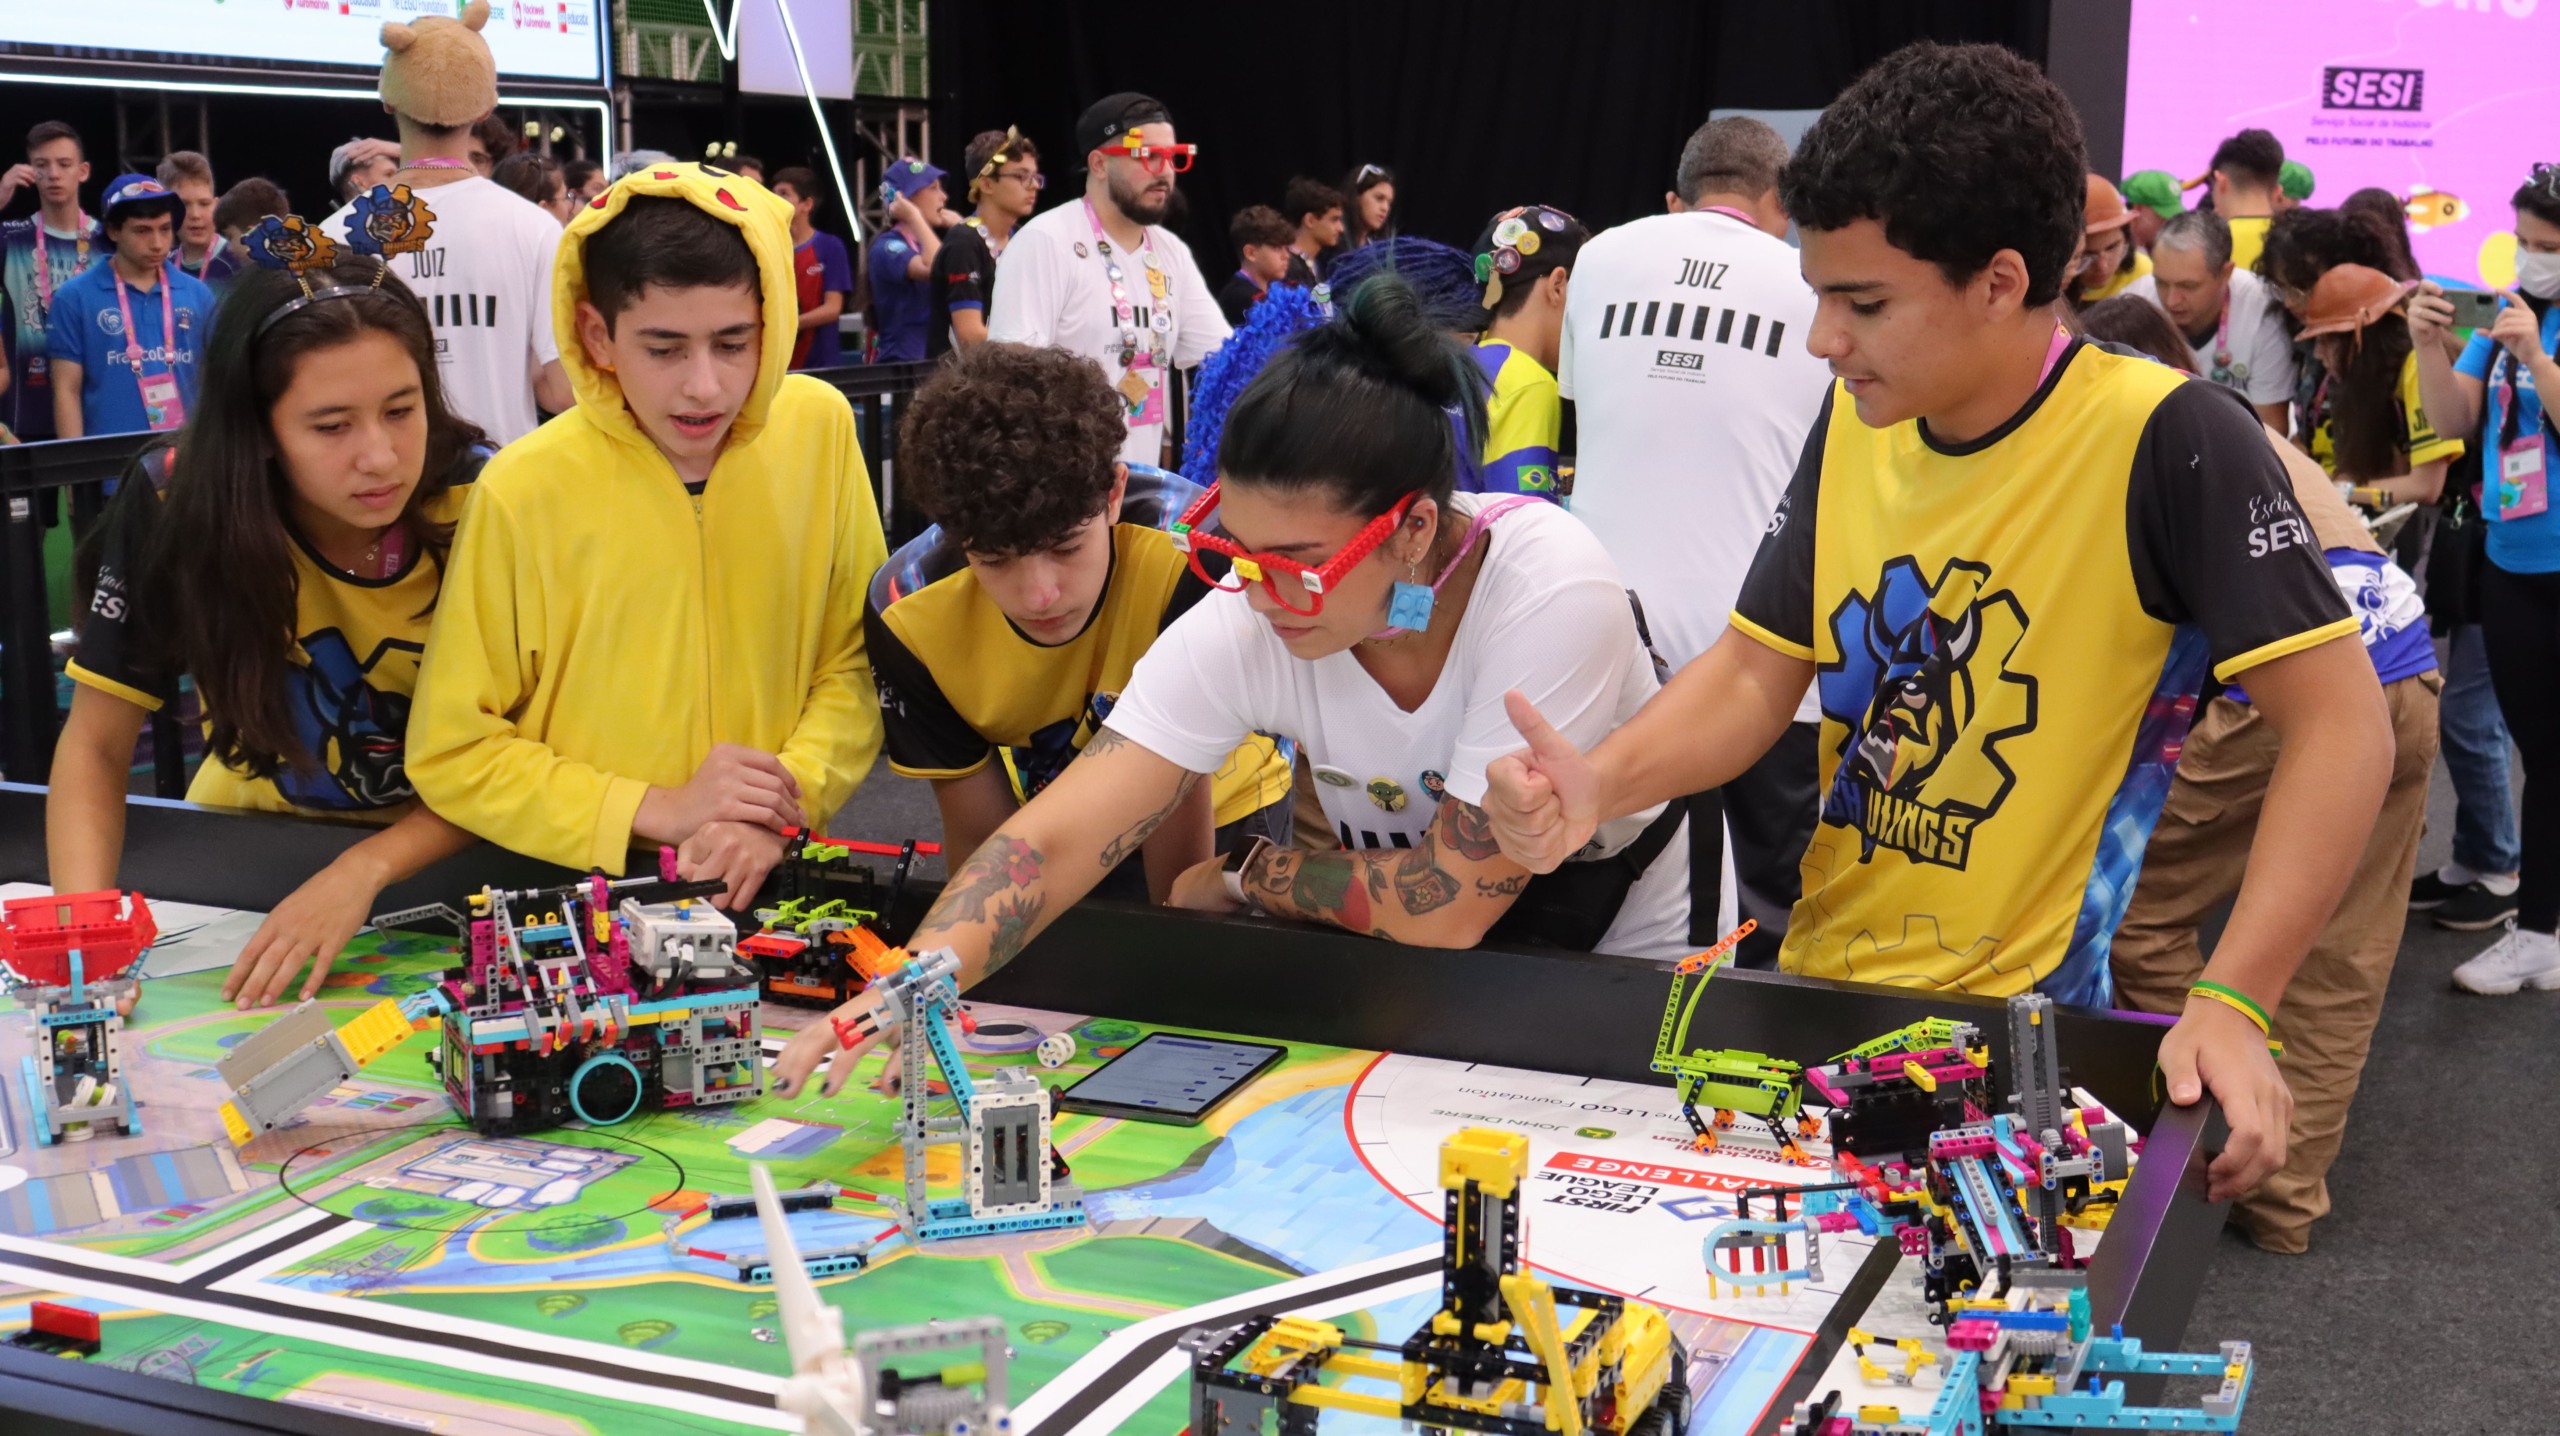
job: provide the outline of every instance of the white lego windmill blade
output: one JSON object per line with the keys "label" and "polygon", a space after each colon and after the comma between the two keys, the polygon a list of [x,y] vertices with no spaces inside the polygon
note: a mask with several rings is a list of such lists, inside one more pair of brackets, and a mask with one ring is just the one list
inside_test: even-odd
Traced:
{"label": "white lego windmill blade", "polygon": [[749,1169],[777,1304],[777,1314],[794,1373],[777,1396],[780,1408],[802,1417],[809,1436],[865,1436],[866,1395],[860,1368],[845,1350],[841,1311],[820,1299],[794,1241],[768,1167],[751,1163]]}

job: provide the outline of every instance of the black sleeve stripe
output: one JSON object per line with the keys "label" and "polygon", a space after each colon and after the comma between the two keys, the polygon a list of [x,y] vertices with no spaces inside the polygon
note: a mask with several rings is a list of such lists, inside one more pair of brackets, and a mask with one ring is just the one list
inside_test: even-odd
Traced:
{"label": "black sleeve stripe", "polygon": [[1837,390],[1828,391],[1806,439],[1794,474],[1770,521],[1735,604],[1735,614],[1767,635],[1809,650],[1814,647],[1815,626],[1814,563],[1819,501],[1826,438]]}

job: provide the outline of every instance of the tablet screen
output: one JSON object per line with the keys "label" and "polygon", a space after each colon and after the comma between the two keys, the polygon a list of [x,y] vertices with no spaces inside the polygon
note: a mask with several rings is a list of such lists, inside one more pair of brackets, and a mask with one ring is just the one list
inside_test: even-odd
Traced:
{"label": "tablet screen", "polygon": [[1152,1033],[1060,1095],[1065,1110],[1193,1123],[1284,1054],[1284,1049],[1274,1045]]}

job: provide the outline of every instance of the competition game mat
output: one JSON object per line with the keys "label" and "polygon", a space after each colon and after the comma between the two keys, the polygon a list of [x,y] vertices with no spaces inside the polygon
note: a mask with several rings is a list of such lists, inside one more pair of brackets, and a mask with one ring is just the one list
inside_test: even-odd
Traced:
{"label": "competition game mat", "polygon": [[[661,1228],[705,1193],[747,1193],[747,1162],[768,1162],[784,1190],[820,1180],[891,1193],[900,1179],[894,1100],[868,1089],[879,1056],[839,1095],[643,1114],[617,1127],[485,1140],[454,1119],[426,1064],[433,1036],[416,1035],[290,1125],[235,1150],[219,1124],[218,1057],[271,1018],[220,1004],[220,965],[152,978],[123,1041],[145,1130],[46,1148],[33,1145],[12,1083],[0,1145],[0,1334],[26,1326],[31,1300],[69,1302],[102,1315],[105,1364],[433,1432],[719,1436],[793,1428],[771,1403],[787,1370],[770,1289],[682,1250],[759,1249],[753,1218],[687,1230],[673,1247]],[[1062,1114],[1056,1142],[1088,1195],[1089,1227],[915,1247],[885,1244],[868,1270],[819,1283],[853,1328],[995,1314],[1011,1332],[1013,1429],[1028,1436],[1122,1431],[1174,1436],[1188,1423],[1182,1333],[1266,1305],[1342,1323],[1355,1336],[1401,1342],[1437,1305],[1441,1235],[1435,1152],[1450,1130],[1478,1123],[1528,1132],[1533,1144],[1526,1255],[1554,1280],[1636,1296],[1665,1308],[1690,1355],[1694,1436],[1768,1430],[1772,1402],[1846,1292],[1857,1318],[1898,1256],[1853,1233],[1825,1240],[1825,1279],[1782,1296],[1710,1295],[1700,1240],[1745,1188],[1822,1179],[1747,1133],[1709,1154],[1694,1151],[1669,1088],[1297,1044],[1197,1128]],[[1150,1029],[1106,1017],[975,1006],[977,1031],[960,1039],[971,1065],[1025,1065],[1044,1034],[1071,1032],[1078,1055],[1046,1080],[1074,1079]],[[340,1023],[455,960],[448,938],[363,934],[336,967],[321,1000]],[[852,1197],[791,1219],[802,1250],[843,1245],[887,1228],[891,1215]],[[14,1073],[31,1037],[26,1015],[0,1013],[0,1072]],[[768,1055],[814,1011],[767,1005]],[[1915,1269],[1905,1264],[1878,1309],[1917,1305]],[[1361,1419],[1335,1413],[1327,1431],[1362,1432]]]}

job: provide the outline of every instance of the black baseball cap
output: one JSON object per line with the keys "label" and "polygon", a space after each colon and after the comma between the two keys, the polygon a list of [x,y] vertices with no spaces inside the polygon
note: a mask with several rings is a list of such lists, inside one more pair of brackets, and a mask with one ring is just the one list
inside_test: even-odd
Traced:
{"label": "black baseball cap", "polygon": [[1074,138],[1078,154],[1086,154],[1110,144],[1133,128],[1154,123],[1172,124],[1171,114],[1160,101],[1138,92],[1120,92],[1103,98],[1089,107],[1076,122]]}

